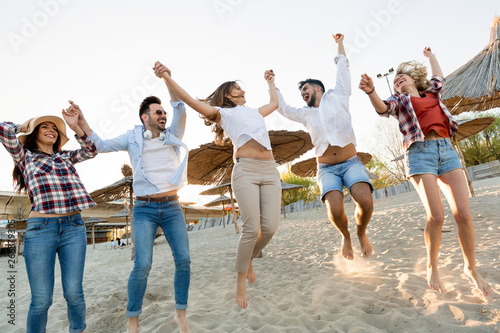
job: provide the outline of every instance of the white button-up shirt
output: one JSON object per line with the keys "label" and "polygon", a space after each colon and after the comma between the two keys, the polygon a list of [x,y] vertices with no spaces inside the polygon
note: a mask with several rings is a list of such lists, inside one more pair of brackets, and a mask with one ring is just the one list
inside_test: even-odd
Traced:
{"label": "white button-up shirt", "polygon": [[287,105],[281,93],[278,91],[279,106],[277,111],[288,119],[301,123],[305,126],[311,136],[312,142],[315,148],[315,156],[322,156],[329,145],[335,146],[344,147],[351,143],[356,145],[356,141],[351,122],[351,116],[349,110],[349,97],[351,94],[351,78],[349,70],[349,63],[347,59],[344,55],[338,54],[334,60],[337,66],[337,75],[335,88],[329,90],[322,96],[319,107],[305,107],[297,108]]}

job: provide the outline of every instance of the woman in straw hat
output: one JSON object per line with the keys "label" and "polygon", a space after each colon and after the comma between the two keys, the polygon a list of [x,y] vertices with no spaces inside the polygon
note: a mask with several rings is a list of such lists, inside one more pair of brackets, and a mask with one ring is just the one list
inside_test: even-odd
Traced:
{"label": "woman in straw hat", "polygon": [[478,289],[485,295],[489,295],[492,290],[476,269],[474,228],[469,203],[467,186],[458,156],[449,139],[457,132],[458,126],[441,99],[442,88],[444,83],[443,74],[436,58],[429,47],[423,49],[423,55],[429,59],[433,77],[427,81],[427,68],[420,63],[413,61],[402,63],[398,68],[394,83],[395,94],[384,101],[376,93],[372,79],[363,73],[359,87],[369,96],[371,102],[380,116],[394,116],[399,122],[399,128],[404,137],[403,144],[405,150],[405,168],[406,174],[418,193],[427,213],[427,223],[425,229],[425,241],[427,249],[427,280],[430,288],[444,293],[445,289],[439,275],[437,260],[441,237],[441,232],[444,219],[444,211],[439,189],[445,194],[457,225],[458,235],[465,262],[464,273],[472,279]]}
{"label": "woman in straw hat", "polygon": [[265,123],[264,118],[278,108],[278,100],[272,70],[265,73],[265,79],[269,85],[270,97],[269,103],[257,109],[245,107],[245,92],[236,81],[225,82],[203,101],[198,100],[193,98],[172,80],[169,70],[157,61],[155,65],[155,70],[186,104],[205,117],[205,125],[213,125],[213,130],[216,134],[215,143],[223,144],[226,133],[233,142],[235,164],[232,175],[232,188],[238,201],[242,219],[242,231],[238,245],[235,268],[238,273],[236,283],[236,292],[235,297],[238,305],[243,308],[247,308],[246,279],[251,283],[255,282],[256,277],[252,267],[252,259],[262,257],[262,251],[272,238],[277,229],[279,220],[281,193],[280,176],[275,164],[269,137]]}
{"label": "woman in straw hat", "polygon": [[[82,332],[85,328],[85,315],[86,309],[82,285],[86,248],[86,232],[80,211],[95,205],[82,184],[73,164],[95,157],[98,151],[78,125],[78,112],[71,106],[62,112],[64,120],[56,116],[45,116],[31,119],[20,125],[9,122],[0,123],[0,140],[14,160],[15,167],[13,173],[14,183],[18,192],[28,193],[31,203],[31,210],[27,222],[24,251],[25,263],[31,290],[31,300],[27,321],[27,332],[45,332],[48,310],[51,304],[54,285],[54,272],[56,252],[59,258],[63,291],[67,304],[67,310],[70,327],[70,332]],[[61,148],[68,140],[66,134],[65,121],[74,132],[82,149],[62,152]],[[18,132],[22,134],[16,139]]]}

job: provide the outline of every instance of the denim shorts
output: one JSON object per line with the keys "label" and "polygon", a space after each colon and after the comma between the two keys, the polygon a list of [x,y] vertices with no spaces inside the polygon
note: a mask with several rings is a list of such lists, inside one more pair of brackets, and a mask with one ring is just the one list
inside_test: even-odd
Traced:
{"label": "denim shorts", "polygon": [[437,140],[430,140],[413,142],[405,154],[405,170],[407,178],[415,175],[424,174],[433,174],[439,177],[444,174],[455,169],[459,169],[462,168],[457,152],[455,151],[449,138],[444,138]]}
{"label": "denim shorts", "polygon": [[321,198],[324,202],[324,197],[328,192],[336,190],[343,193],[343,186],[349,189],[355,184],[359,182],[365,182],[369,185],[372,192],[373,192],[373,187],[363,164],[359,160],[357,156],[355,156],[341,163],[331,165],[329,164],[318,164],[318,182],[321,192]]}

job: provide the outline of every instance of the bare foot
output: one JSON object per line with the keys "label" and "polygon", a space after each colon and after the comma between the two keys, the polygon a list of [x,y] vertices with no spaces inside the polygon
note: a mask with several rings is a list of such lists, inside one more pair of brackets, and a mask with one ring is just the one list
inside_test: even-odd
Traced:
{"label": "bare foot", "polygon": [[246,277],[249,283],[252,284],[256,281],[256,276],[252,266],[252,261],[250,261],[249,269],[248,270],[246,274]]}
{"label": "bare foot", "polygon": [[176,309],[176,312],[174,316],[174,322],[178,325],[180,333],[189,333],[191,332],[188,326],[188,324],[186,314],[186,310],[184,310]]}
{"label": "bare foot", "polygon": [[127,333],[138,333],[139,322],[139,318],[138,316],[136,317],[126,317],[128,318],[127,323]]}
{"label": "bare foot", "polygon": [[477,288],[482,292],[484,296],[488,296],[492,292],[492,288],[491,287],[482,277],[477,271],[476,269],[472,270],[470,270],[465,267],[464,269],[464,273],[473,281],[476,287]]}
{"label": "bare foot", "polygon": [[235,296],[237,304],[238,304],[241,308],[246,309],[248,305],[248,303],[246,291],[246,283],[245,279],[247,274],[238,272],[238,276],[236,282],[236,292]]}
{"label": "bare foot", "polygon": [[342,254],[344,258],[348,260],[352,260],[354,259],[352,246],[350,238],[348,241],[346,238],[343,238],[342,241]]}
{"label": "bare foot", "polygon": [[427,269],[427,279],[429,287],[433,290],[435,290],[441,292],[442,294],[445,293],[445,289],[441,281],[438,270],[436,269],[432,269],[432,268],[428,266]]}
{"label": "bare foot", "polygon": [[362,234],[364,235],[358,235],[359,240],[362,253],[362,256],[366,258],[370,257],[373,253],[373,248],[366,234]]}

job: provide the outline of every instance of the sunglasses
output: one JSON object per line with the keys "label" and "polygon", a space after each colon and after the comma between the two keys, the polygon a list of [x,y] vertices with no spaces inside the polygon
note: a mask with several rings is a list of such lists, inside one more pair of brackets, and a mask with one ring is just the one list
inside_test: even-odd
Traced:
{"label": "sunglasses", "polygon": [[[165,115],[165,116],[167,115],[166,111],[162,110],[156,110],[155,112],[158,116]],[[146,113],[148,114],[152,113],[150,112]]]}

